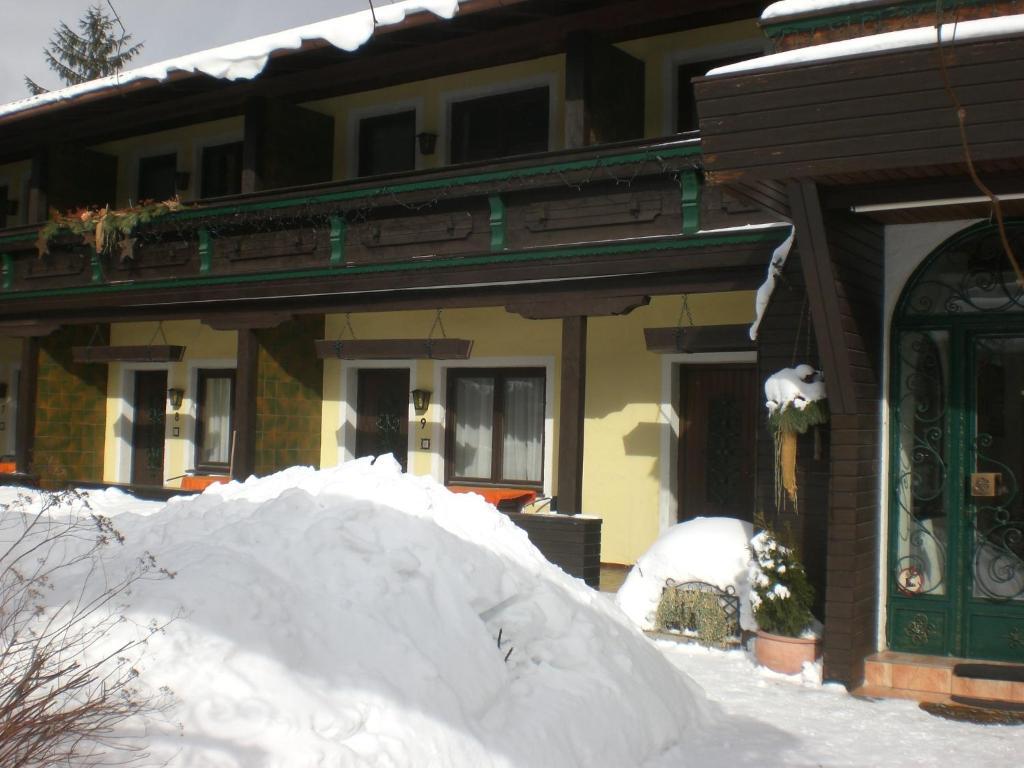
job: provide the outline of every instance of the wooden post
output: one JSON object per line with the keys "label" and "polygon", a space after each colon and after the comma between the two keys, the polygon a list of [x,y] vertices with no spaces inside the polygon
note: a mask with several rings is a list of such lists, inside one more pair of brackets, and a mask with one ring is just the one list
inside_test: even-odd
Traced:
{"label": "wooden post", "polygon": [[31,163],[30,180],[26,222],[30,224],[47,221],[48,216],[48,202],[47,198],[48,178],[48,152],[46,148],[42,148],[33,155]]}
{"label": "wooden post", "polygon": [[557,513],[575,515],[582,513],[582,494],[586,369],[587,316],[566,317],[562,321],[562,344],[559,429]]}
{"label": "wooden post", "polygon": [[237,343],[234,418],[235,445],[231,470],[232,479],[244,480],[253,473],[255,465],[256,394],[257,384],[259,345],[255,330],[248,328],[242,328],[237,331]]}
{"label": "wooden post", "polygon": [[22,354],[19,384],[15,440],[15,450],[16,472],[23,474],[29,474],[31,470],[35,427],[35,417],[38,381],[39,355],[39,338],[35,336],[22,337]]}

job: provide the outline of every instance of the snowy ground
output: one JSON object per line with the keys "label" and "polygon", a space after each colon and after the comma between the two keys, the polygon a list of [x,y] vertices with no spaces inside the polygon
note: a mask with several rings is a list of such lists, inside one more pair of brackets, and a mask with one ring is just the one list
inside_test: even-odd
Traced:
{"label": "snowy ground", "polygon": [[[185,613],[151,644],[142,664],[145,680],[173,688],[179,702],[169,721],[149,726],[154,763],[179,768],[277,768],[287,766],[617,767],[674,768],[713,766],[930,766],[942,764],[1020,766],[1024,727],[967,725],[934,718],[907,702],[869,702],[851,698],[842,687],[803,683],[756,668],[744,652],[719,652],[647,640],[607,596],[596,593],[544,562],[521,531],[477,497],[453,495],[428,479],[401,475],[395,463],[386,461],[321,472],[297,468],[263,480],[214,488],[198,497],[162,504],[135,501],[116,491],[89,493],[93,510],[113,516],[127,537],[126,557],[147,549],[178,574],[174,581],[141,585],[134,595],[137,621]],[[0,488],[0,505],[14,497],[14,489]]]}
{"label": "snowy ground", "polygon": [[1019,768],[1024,754],[1024,726],[987,726],[948,721],[923,712],[915,702],[898,700],[868,700],[851,697],[840,684],[813,685],[757,667],[745,651],[719,651],[659,640],[658,647],[670,661],[704,688],[710,700],[720,706],[725,716],[711,730],[709,737],[692,743],[688,751],[694,765],[707,766],[806,768],[812,766],[871,768],[933,767],[942,765],[983,766],[987,768]]}

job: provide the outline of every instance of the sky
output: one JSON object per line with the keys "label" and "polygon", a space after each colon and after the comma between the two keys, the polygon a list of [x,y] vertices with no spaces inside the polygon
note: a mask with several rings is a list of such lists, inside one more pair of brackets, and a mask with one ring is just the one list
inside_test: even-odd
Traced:
{"label": "sky", "polygon": [[[135,42],[144,42],[144,48],[130,66],[146,64],[224,44],[365,9],[369,0],[290,0],[280,3],[263,0],[112,0],[119,16]],[[29,95],[23,81],[26,75],[45,87],[54,88],[63,85],[46,64],[43,53],[55,27],[62,21],[77,30],[77,23],[91,3],[106,6],[107,0],[0,0],[0,103],[6,103]],[[376,6],[386,5],[390,0],[373,0]]]}

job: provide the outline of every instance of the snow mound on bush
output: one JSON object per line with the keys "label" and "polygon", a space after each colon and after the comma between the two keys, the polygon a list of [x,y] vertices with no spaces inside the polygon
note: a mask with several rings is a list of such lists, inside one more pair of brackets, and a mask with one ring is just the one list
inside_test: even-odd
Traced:
{"label": "snow mound on bush", "polygon": [[732,585],[740,599],[740,625],[742,629],[755,631],[757,627],[750,608],[750,587],[748,579],[749,543],[753,533],[752,524],[737,519],[721,517],[707,518],[699,517],[672,527],[660,536],[645,554],[639,558],[616,595],[616,602],[633,623],[643,629],[654,629],[654,617],[666,580],[670,578],[677,582],[704,581],[723,589]]}
{"label": "snow mound on bush", "polygon": [[[430,479],[404,475],[390,456],[375,461],[359,460],[328,471],[294,467],[271,477],[212,487],[197,497],[178,497],[156,509],[144,504],[140,514],[126,512],[121,498],[115,523],[127,539],[118,556],[128,561],[147,550],[176,575],[174,581],[142,582],[133,591],[129,618],[141,623],[173,617],[181,606],[185,614],[152,640],[139,668],[147,686],[170,686],[178,700],[169,723],[149,725],[150,751],[155,765],[242,768],[290,766],[605,766],[685,764],[685,744],[717,717],[700,688],[676,669],[605,598],[548,563],[511,521],[477,496],[452,494]],[[97,494],[92,504],[102,514],[104,496]]]}

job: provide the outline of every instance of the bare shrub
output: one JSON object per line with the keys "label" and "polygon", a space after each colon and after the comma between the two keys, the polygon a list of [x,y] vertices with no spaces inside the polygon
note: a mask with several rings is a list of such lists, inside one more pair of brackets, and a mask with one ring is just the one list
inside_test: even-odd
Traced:
{"label": "bare shrub", "polygon": [[0,506],[0,766],[7,768],[63,765],[86,766],[134,764],[145,757],[144,744],[118,730],[129,718],[156,714],[171,703],[169,690],[152,692],[141,685],[136,665],[149,639],[166,626],[154,622],[141,626],[130,622],[125,613],[131,588],[142,580],[173,578],[148,552],[127,565],[111,556],[125,541],[110,519],[93,513],[84,495],[74,491],[19,496],[16,502]]}

